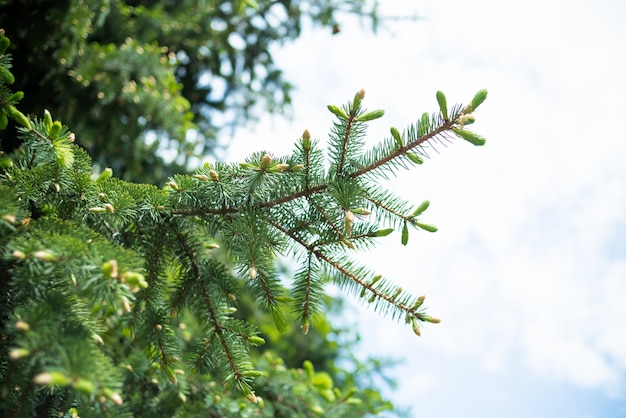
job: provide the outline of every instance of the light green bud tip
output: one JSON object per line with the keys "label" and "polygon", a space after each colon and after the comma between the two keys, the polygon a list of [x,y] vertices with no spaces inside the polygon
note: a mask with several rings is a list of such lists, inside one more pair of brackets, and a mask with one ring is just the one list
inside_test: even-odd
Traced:
{"label": "light green bud tip", "polygon": [[385,229],[379,230],[374,233],[374,236],[379,237],[383,237],[388,235],[392,233],[395,230],[392,228],[389,228]]}
{"label": "light green bud tip", "polygon": [[485,144],[486,140],[485,138],[475,133],[465,129],[461,130],[462,129],[452,128],[453,132],[459,137],[467,141],[476,146],[481,146]]}
{"label": "light green bud tip", "polygon": [[364,122],[374,120],[379,118],[383,116],[384,114],[384,110],[380,109],[365,114],[356,118],[357,121]]}
{"label": "light green bud tip", "polygon": [[430,204],[430,201],[428,200],[424,200],[413,213],[412,216],[413,217],[419,216],[421,214],[425,211],[426,211]]}
{"label": "light green bud tip", "polygon": [[28,117],[18,110],[13,106],[11,105],[7,107],[7,113],[18,123],[30,131],[32,131],[32,126]]}
{"label": "light green bud tip", "polygon": [[112,169],[108,167],[102,171],[96,180],[97,181],[103,181],[111,177],[113,173]]}
{"label": "light green bud tip", "polygon": [[6,36],[1,36],[0,39],[0,54],[4,54],[4,53],[9,46],[10,46],[10,42],[9,38],[5,37]]}
{"label": "light green bud tip", "polygon": [[437,91],[436,96],[440,109],[441,112],[443,116],[444,120],[448,121],[447,99],[442,91]]}
{"label": "light green bud tip", "polygon": [[148,283],[143,275],[139,273],[133,272],[127,272],[123,277],[124,282],[128,285],[132,293],[136,293],[142,288],[148,288]]}
{"label": "light green bud tip", "polygon": [[311,146],[311,136],[309,131],[308,130],[306,128],[302,135],[302,143],[304,150],[310,150]]}
{"label": "light green bud tip", "polygon": [[37,251],[33,253],[34,258],[41,261],[56,261],[57,257],[52,253],[48,251],[42,250],[41,251]]}
{"label": "light green bud tip", "polygon": [[423,165],[423,159],[416,154],[411,152],[408,152],[405,154],[408,159],[415,164],[421,165],[422,163]]}
{"label": "light green bud tip", "polygon": [[58,135],[60,132],[62,128],[62,124],[58,121],[54,121],[48,131],[48,135],[51,140],[53,140],[57,139]]}
{"label": "light green bud tip", "polygon": [[408,227],[407,223],[405,222],[403,226],[402,231],[401,241],[402,245],[407,245],[409,236]]}
{"label": "light green bud tip", "polygon": [[344,111],[338,107],[334,105],[328,105],[327,107],[329,111],[339,118],[342,119],[347,119],[348,117]]}
{"label": "light green bud tip", "polygon": [[397,128],[393,127],[391,127],[390,130],[392,136],[395,141],[398,148],[401,148],[403,145],[402,139],[399,132]]}
{"label": "light green bud tip", "polygon": [[474,110],[481,104],[486,100],[487,96],[488,93],[486,89],[481,89],[483,90],[478,91],[474,97],[471,102],[472,109]]}
{"label": "light green bud tip", "polygon": [[261,337],[257,336],[249,336],[247,339],[250,343],[256,346],[262,345],[265,344],[265,340]]}
{"label": "light green bud tip", "polygon": [[420,228],[426,231],[431,232],[437,232],[438,228],[437,227],[433,225],[416,222],[416,225]]}

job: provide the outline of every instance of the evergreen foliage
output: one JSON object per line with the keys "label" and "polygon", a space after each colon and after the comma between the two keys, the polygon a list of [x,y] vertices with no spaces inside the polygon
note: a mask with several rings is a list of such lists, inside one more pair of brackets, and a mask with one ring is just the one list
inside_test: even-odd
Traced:
{"label": "evergreen foliage", "polygon": [[[16,89],[26,93],[20,107],[25,114],[38,114],[45,108],[80,133],[77,143],[86,149],[99,167],[112,167],[119,177],[129,180],[154,183],[161,182],[173,173],[186,171],[188,161],[214,150],[218,131],[232,129],[258,117],[259,112],[283,112],[290,107],[292,85],[283,75],[273,56],[275,47],[299,37],[306,22],[335,31],[348,16],[357,16],[375,29],[378,21],[375,1],[359,0],[308,0],[286,1],[262,0],[140,0],[17,0],[0,2],[0,21],[13,41],[15,73],[23,75],[16,82]],[[163,158],[164,150],[176,156],[174,160]],[[5,136],[5,148],[13,134],[12,128]]]}
{"label": "evergreen foliage", "polygon": [[[398,230],[405,245],[410,229],[437,230],[420,219],[429,202],[415,206],[379,186],[376,180],[415,164],[421,164],[434,144],[458,137],[480,146],[485,140],[465,127],[474,121],[472,112],[486,99],[486,92],[481,90],[467,106],[446,107],[444,94],[437,93],[440,111],[423,117],[401,134],[396,128],[372,150],[364,147],[367,123],[384,115],[382,110],[366,111],[362,89],[344,107],[328,106],[335,118],[326,150],[305,130],[290,156],[276,156],[268,152],[256,152],[240,164],[206,163],[190,175],[173,175],[164,187],[126,182],[114,177],[110,168],[94,175],[90,156],[74,143],[75,135],[45,109],[35,118],[19,111],[21,93],[12,93],[8,37],[0,36],[0,121],[5,128],[7,117],[17,122],[21,145],[15,152],[0,155],[0,414],[7,417],[54,416],[138,417],[149,416],[335,417],[373,415],[391,407],[376,391],[349,378],[340,383],[306,360],[300,368],[289,368],[269,351],[259,354],[264,338],[252,319],[236,310],[250,294],[260,311],[269,314],[280,332],[289,328],[288,310],[294,312],[304,335],[308,333],[325,306],[324,288],[332,282],[381,313],[408,323],[419,336],[421,322],[440,322],[423,310],[424,296],[414,297],[376,272],[353,261],[351,253],[375,245],[376,239]],[[300,262],[289,289],[282,285],[275,260],[280,253]]]}

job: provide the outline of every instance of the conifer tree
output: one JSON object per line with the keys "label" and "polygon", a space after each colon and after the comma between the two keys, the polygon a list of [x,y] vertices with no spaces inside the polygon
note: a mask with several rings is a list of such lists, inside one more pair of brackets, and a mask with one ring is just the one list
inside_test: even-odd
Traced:
{"label": "conifer tree", "polygon": [[[43,108],[38,116],[27,116],[18,109],[22,93],[12,91],[8,37],[0,33],[0,129],[5,129],[9,117],[17,123],[22,144],[15,152],[0,155],[0,415],[8,417],[52,416],[111,417],[134,416],[351,417],[377,413],[390,407],[376,392],[347,381],[343,386],[306,361],[300,369],[290,369],[269,352],[258,356],[253,349],[265,343],[255,323],[238,315],[239,300],[251,293],[260,311],[269,313],[279,331],[289,326],[285,311],[292,310],[304,335],[308,333],[324,306],[324,290],[331,282],[380,313],[407,323],[420,336],[422,323],[440,321],[423,310],[424,296],[412,296],[383,275],[353,260],[352,254],[375,244],[378,238],[398,231],[401,244],[406,244],[411,230],[437,231],[422,218],[429,204],[428,200],[416,206],[380,186],[376,181],[409,166],[422,164],[431,148],[458,137],[479,146],[486,140],[465,127],[474,122],[473,111],[487,98],[483,89],[467,104],[448,107],[444,93],[437,92],[438,112],[424,115],[402,132],[395,128],[373,148],[365,149],[367,123],[384,115],[382,110],[366,111],[362,89],[345,106],[327,106],[335,118],[325,148],[305,130],[288,156],[277,156],[268,151],[255,152],[242,163],[206,163],[190,175],[174,175],[163,187],[126,182],[115,177],[109,168],[95,175],[89,155],[73,143],[77,134]],[[276,255],[287,255],[299,263],[289,288],[282,286],[276,263]]]}
{"label": "conifer tree", "polygon": [[[15,73],[22,75],[16,80],[15,89],[26,92],[20,108],[25,113],[37,113],[44,108],[56,115],[63,115],[63,121],[79,133],[77,143],[88,150],[97,167],[113,167],[117,177],[140,182],[163,182],[171,174],[185,171],[189,162],[196,162],[195,156],[213,152],[218,145],[217,134],[243,125],[263,114],[289,111],[292,85],[274,58],[275,47],[298,39],[307,23],[334,32],[349,16],[376,30],[378,20],[385,21],[385,17],[378,15],[375,1],[365,0],[208,0],[70,0],[64,1],[24,0],[18,2],[0,1],[0,23],[11,36]],[[9,147],[15,128],[5,133],[5,146]],[[176,159],[163,158],[164,150]]]}

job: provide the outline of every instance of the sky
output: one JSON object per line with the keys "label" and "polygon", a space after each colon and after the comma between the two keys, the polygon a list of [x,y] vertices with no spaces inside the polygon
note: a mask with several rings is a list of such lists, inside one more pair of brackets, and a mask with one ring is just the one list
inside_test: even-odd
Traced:
{"label": "sky", "polygon": [[374,35],[354,21],[342,22],[340,33],[308,28],[297,42],[275,49],[276,60],[294,86],[292,118],[267,117],[251,128],[238,130],[228,152],[228,160],[238,161],[261,148],[280,155],[290,152],[305,127],[316,138],[325,140],[333,119],[326,104],[344,105],[362,87],[366,92],[364,105],[370,109],[383,108],[386,116],[372,123],[368,131],[372,144],[388,135],[390,125],[401,129],[416,121],[423,112],[437,111],[436,90],[445,91],[449,103],[467,103],[480,88],[489,89],[489,98],[477,111],[473,130],[488,138],[485,147],[475,147],[459,139],[419,166],[392,179],[387,186],[416,204],[428,198],[432,204],[421,220],[439,226],[438,233],[414,232],[404,248],[397,233],[383,239],[377,248],[360,256],[361,261],[417,295],[425,294],[429,313],[442,319],[440,325],[426,324],[419,338],[409,328],[354,304],[345,313],[362,335],[359,354],[394,358],[403,361],[390,372],[398,381],[398,389],[385,392],[399,407],[411,407],[414,417],[604,418],[626,417],[626,250],[626,139],[622,104],[626,94],[626,4],[620,0],[576,1],[398,0],[381,4],[381,15],[420,15],[418,21],[394,21]]}

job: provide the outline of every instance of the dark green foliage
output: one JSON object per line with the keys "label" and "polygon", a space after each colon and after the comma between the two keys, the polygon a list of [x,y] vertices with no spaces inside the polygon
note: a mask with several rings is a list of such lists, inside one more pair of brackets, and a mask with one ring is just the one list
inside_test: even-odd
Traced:
{"label": "dark green foliage", "polygon": [[[373,246],[377,238],[402,229],[402,243],[407,243],[409,226],[433,232],[435,228],[417,220],[426,207],[413,205],[382,189],[376,180],[406,165],[408,152],[426,156],[424,148],[461,131],[472,109],[454,106],[446,117],[440,113],[407,129],[400,138],[387,138],[371,150],[365,151],[366,122],[383,112],[368,113],[362,108],[363,90],[338,113],[325,151],[305,131],[289,157],[277,157],[265,152],[253,154],[243,164],[205,164],[190,175],[173,175],[164,187],[122,181],[104,170],[95,178],[89,155],[73,143],[75,135],[46,111],[42,117],[25,116],[8,98],[14,96],[6,82],[0,82],[0,112],[6,112],[19,126],[20,147],[0,159],[0,413],[6,417],[57,416],[145,417],[150,416],[349,417],[373,414],[392,408],[376,391],[327,362],[330,356],[290,357],[301,364],[287,364],[272,349],[285,353],[285,341],[306,346],[292,334],[283,342],[277,332],[294,329],[294,318],[305,336],[314,328],[328,303],[324,290],[330,280],[374,309],[410,325],[419,336],[421,322],[440,322],[423,311],[424,297],[413,297],[389,280],[352,260],[352,251]],[[288,255],[300,264],[287,289],[281,281],[276,256]],[[325,330],[310,340],[320,342],[331,331]],[[276,327],[268,330],[264,317],[271,317]],[[0,62],[8,72],[7,59]],[[268,351],[262,351],[267,337]]]}
{"label": "dark green foliage", "polygon": [[[360,16],[375,28],[377,20],[375,3],[364,0],[282,1],[258,0],[255,7],[249,7],[246,0],[146,0],[140,1],[118,0],[19,0],[0,3],[0,22],[12,38],[12,50],[15,56],[14,73],[20,75],[14,88],[26,93],[20,109],[27,114],[39,114],[45,108],[69,125],[77,134],[77,143],[86,148],[99,167],[112,167],[121,178],[147,182],[161,182],[174,173],[185,171],[189,161],[214,149],[218,131],[236,128],[264,113],[283,112],[290,104],[291,85],[274,61],[272,51],[275,46],[298,38],[306,20],[330,29],[348,15]],[[11,130],[5,133],[4,149],[19,145]],[[175,159],[163,160],[164,150],[176,155]]]}

